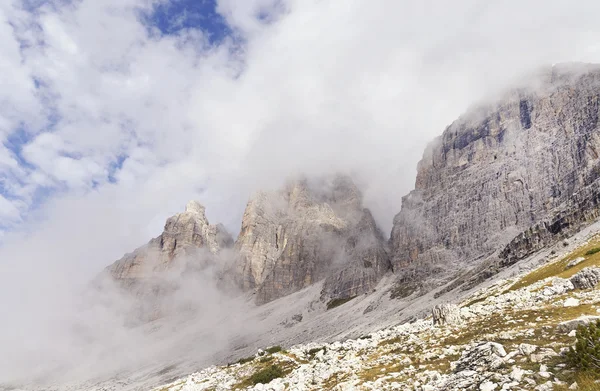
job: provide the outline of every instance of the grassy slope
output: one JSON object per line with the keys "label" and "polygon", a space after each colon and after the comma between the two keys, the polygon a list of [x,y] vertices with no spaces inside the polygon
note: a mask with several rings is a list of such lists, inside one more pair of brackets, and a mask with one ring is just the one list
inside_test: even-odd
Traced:
{"label": "grassy slope", "polygon": [[[515,282],[510,288],[510,290],[516,290],[525,287],[549,277],[554,277],[569,278],[584,268],[592,266],[600,266],[600,252],[587,254],[599,248],[600,248],[600,236],[596,236],[586,244],[578,248],[574,251],[560,259],[537,269]],[[571,268],[567,269],[567,265],[570,261],[580,257],[586,260]]]}

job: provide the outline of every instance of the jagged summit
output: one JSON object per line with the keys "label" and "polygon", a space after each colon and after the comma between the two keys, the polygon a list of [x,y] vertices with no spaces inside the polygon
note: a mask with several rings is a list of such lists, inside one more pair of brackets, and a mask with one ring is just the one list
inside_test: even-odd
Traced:
{"label": "jagged summit", "polygon": [[259,192],[249,202],[243,217],[241,232],[234,246],[239,253],[235,272],[238,283],[244,290],[254,290],[257,294],[257,302],[263,303],[294,292],[325,279],[324,295],[338,298],[352,297],[369,291],[390,268],[384,240],[369,211],[363,208],[361,193],[349,177],[339,175],[332,178],[322,178],[318,180],[299,179],[289,182],[280,192]]}
{"label": "jagged summit", "polygon": [[185,209],[185,213],[194,213],[199,214],[203,216],[205,215],[205,207],[197,201],[193,200],[190,200],[186,205]]}
{"label": "jagged summit", "polygon": [[189,201],[184,212],[168,218],[165,224],[163,234],[153,239],[147,244],[126,255],[108,268],[109,273],[117,280],[124,280],[146,278],[171,268],[177,258],[188,257],[197,257],[199,250],[203,249],[212,254],[216,254],[223,248],[232,247],[233,239],[221,224],[211,225],[205,215],[205,208],[198,201]]}

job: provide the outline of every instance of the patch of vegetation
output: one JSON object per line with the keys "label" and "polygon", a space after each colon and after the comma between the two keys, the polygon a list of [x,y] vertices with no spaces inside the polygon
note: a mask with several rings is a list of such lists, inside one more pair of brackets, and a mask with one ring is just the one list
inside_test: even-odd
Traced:
{"label": "patch of vegetation", "polygon": [[581,371],[586,371],[593,372],[600,376],[600,320],[596,322],[592,322],[585,326],[581,325],[578,327],[576,336],[577,340],[575,346],[571,347],[567,355],[568,360],[572,367],[576,368]]}
{"label": "patch of vegetation", "polygon": [[265,353],[266,352],[270,354],[271,354],[275,353],[280,352],[283,350],[281,346],[277,345],[265,349]]}
{"label": "patch of vegetation", "polygon": [[[528,343],[545,345],[550,340],[564,346],[568,346],[573,340],[565,334],[549,331],[545,334],[543,328],[548,327],[550,331],[560,322],[577,318],[582,315],[591,315],[596,313],[594,305],[586,304],[574,307],[566,307],[548,306],[533,310],[510,311],[493,314],[487,318],[485,322],[476,323],[465,329],[459,331],[444,339],[444,344],[461,345],[474,341],[482,341],[488,338],[487,335],[508,331],[516,331],[520,329],[531,329],[530,324],[535,323],[535,333],[531,335],[522,334],[503,343],[507,347],[513,344]],[[514,320],[508,323],[507,320]]]}
{"label": "patch of vegetation", "polygon": [[277,378],[282,378],[285,374],[284,370],[278,365],[274,364],[259,370],[249,377],[249,382],[251,385],[255,385],[259,383],[266,384]]}
{"label": "patch of vegetation", "polygon": [[240,358],[237,362],[236,360],[235,364],[244,364],[250,362],[251,362],[256,358],[253,356],[248,356],[250,357]]}
{"label": "patch of vegetation", "polygon": [[[507,291],[512,291],[525,287],[550,277],[569,278],[586,267],[595,266],[600,266],[600,247],[597,247],[600,241],[597,237],[595,240],[591,241],[586,245],[582,246],[567,256],[558,261],[550,263],[531,272],[513,284]],[[581,257],[587,258],[584,261],[566,270],[567,264],[572,260]]]}
{"label": "patch of vegetation", "polygon": [[332,300],[327,303],[327,310],[329,310],[335,308],[344,304],[352,300],[358,296],[350,296],[352,297],[344,298],[337,298]]}
{"label": "patch of vegetation", "polygon": [[600,252],[600,247],[596,247],[596,248],[591,249],[586,252],[585,255],[590,256],[588,255],[593,255],[599,252]]}
{"label": "patch of vegetation", "polygon": [[277,357],[270,357],[270,360],[265,360],[265,362],[261,362],[261,360],[256,360],[252,367],[254,373],[232,387],[232,390],[243,390],[253,386],[259,383],[267,384],[274,379],[281,378],[286,376],[299,366],[297,363],[292,361],[277,361]]}
{"label": "patch of vegetation", "polygon": [[324,353],[326,353],[326,348],[324,347],[316,347],[318,348],[313,348],[308,351],[307,353],[311,358],[315,356],[319,351],[323,350]]}
{"label": "patch of vegetation", "polygon": [[366,335],[363,335],[359,337],[358,336],[358,340],[363,340],[372,339],[372,335],[368,335],[370,334]]}
{"label": "patch of vegetation", "polygon": [[266,356],[259,359],[260,364],[261,363],[267,363],[273,360],[273,356]]}
{"label": "patch of vegetation", "polygon": [[349,376],[349,375],[342,372],[337,372],[335,373],[334,373],[327,379],[321,384],[320,389],[325,390],[332,390],[336,387],[342,382],[346,380]]}

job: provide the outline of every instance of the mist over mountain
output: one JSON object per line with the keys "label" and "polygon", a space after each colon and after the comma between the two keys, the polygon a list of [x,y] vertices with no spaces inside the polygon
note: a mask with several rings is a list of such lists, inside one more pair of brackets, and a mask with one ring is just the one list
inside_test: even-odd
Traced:
{"label": "mist over mountain", "polygon": [[593,224],[599,214],[598,117],[600,93],[598,3],[585,1],[569,4],[559,1],[489,4],[466,1],[429,5],[408,2],[280,1],[90,1],[11,2],[0,5],[1,90],[0,97],[0,297],[4,315],[0,333],[0,384],[23,389],[147,389],[213,364],[226,364],[271,345],[289,346],[315,341],[337,341],[425,316],[433,305],[458,299],[529,264],[529,260]]}

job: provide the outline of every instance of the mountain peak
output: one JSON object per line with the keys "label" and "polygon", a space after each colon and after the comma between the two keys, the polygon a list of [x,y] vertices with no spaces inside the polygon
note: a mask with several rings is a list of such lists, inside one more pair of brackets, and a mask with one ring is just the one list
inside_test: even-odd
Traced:
{"label": "mountain peak", "polygon": [[199,202],[195,200],[190,200],[186,205],[185,209],[185,213],[192,213],[196,214],[205,215],[205,207]]}

